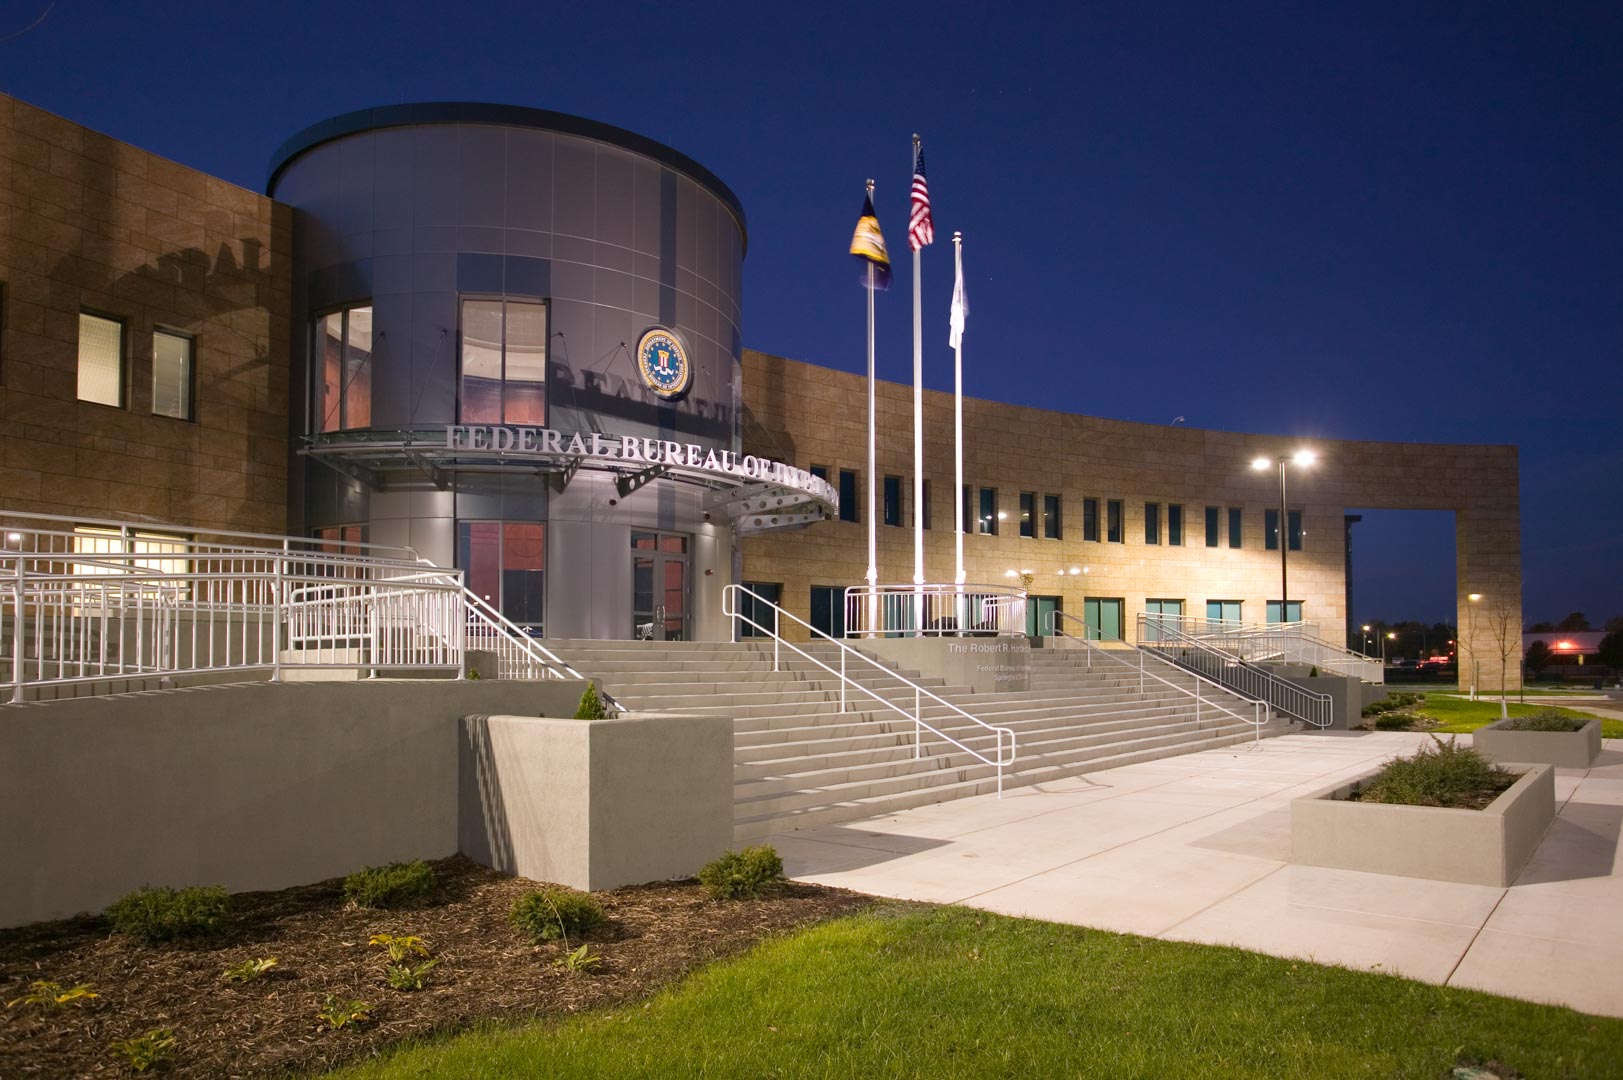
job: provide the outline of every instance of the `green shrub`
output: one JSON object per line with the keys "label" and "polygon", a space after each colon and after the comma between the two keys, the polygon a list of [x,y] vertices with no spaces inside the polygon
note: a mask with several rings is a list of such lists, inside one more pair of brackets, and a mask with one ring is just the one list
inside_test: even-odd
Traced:
{"label": "green shrub", "polygon": [[1395,713],[1388,713],[1377,716],[1374,724],[1376,730],[1387,731],[1403,731],[1412,730],[1414,717],[1408,715]]}
{"label": "green shrub", "polygon": [[1373,702],[1364,706],[1361,711],[1361,715],[1366,717],[1379,715],[1393,710],[1398,707],[1389,698]]}
{"label": "green shrub", "polygon": [[363,1001],[343,998],[334,994],[328,994],[317,1012],[317,1017],[326,1023],[331,1030],[338,1030],[347,1026],[364,1024],[371,1019],[372,1006]]}
{"label": "green shrub", "polygon": [[108,1045],[113,1056],[121,1057],[133,1072],[144,1072],[172,1057],[176,1039],[171,1029],[161,1028],[149,1031],[142,1035],[128,1039],[114,1041]]}
{"label": "green shrub", "polygon": [[1552,709],[1546,709],[1521,717],[1515,718],[1501,725],[1500,730],[1544,732],[1572,732],[1580,730],[1588,721],[1566,716]]}
{"label": "green shrub", "polygon": [[699,878],[712,897],[720,899],[751,898],[758,896],[766,888],[783,877],[783,861],[769,844],[746,848],[740,852],[729,851],[700,870]]}
{"label": "green shrub", "polygon": [[225,888],[216,886],[194,886],[176,890],[165,887],[143,887],[124,896],[107,908],[105,914],[117,931],[149,944],[176,938],[214,934],[226,926],[230,908],[230,898]]}
{"label": "green shrub", "polygon": [[422,990],[427,974],[440,964],[440,959],[434,959],[415,965],[404,963],[387,965],[386,970],[386,981],[391,988],[403,992],[410,992]]}
{"label": "green shrub", "polygon": [[589,683],[581,698],[574,718],[584,720],[597,720],[607,718],[609,713],[594,683]]}
{"label": "green shrub", "polygon": [[380,867],[369,867],[349,875],[344,881],[344,892],[346,899],[361,907],[374,908],[399,908],[417,903],[428,897],[436,887],[437,878],[433,869],[421,859],[409,862],[395,863]]}
{"label": "green shrub", "polygon": [[537,943],[577,935],[603,924],[606,918],[601,904],[588,893],[555,886],[548,886],[523,894],[515,903],[510,917],[513,924]]}
{"label": "green shrub", "polygon": [[1433,735],[1432,746],[1423,747],[1413,755],[1388,762],[1379,774],[1352,797],[1359,801],[1479,809],[1485,806],[1516,781],[1516,775],[1494,765],[1474,749],[1462,747],[1453,738],[1446,742]]}

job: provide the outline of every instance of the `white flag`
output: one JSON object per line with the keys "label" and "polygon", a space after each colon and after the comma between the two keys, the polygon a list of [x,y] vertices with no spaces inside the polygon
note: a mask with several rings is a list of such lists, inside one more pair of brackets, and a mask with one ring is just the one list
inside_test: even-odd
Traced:
{"label": "white flag", "polygon": [[951,303],[949,345],[955,349],[960,347],[964,331],[967,314],[967,303],[964,291],[961,260],[961,248],[955,248],[955,280]]}

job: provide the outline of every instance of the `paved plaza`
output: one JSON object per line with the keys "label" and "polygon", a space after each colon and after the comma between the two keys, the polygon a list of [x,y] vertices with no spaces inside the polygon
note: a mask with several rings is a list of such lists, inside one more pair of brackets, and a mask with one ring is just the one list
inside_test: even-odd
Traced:
{"label": "paved plaza", "polygon": [[1592,1013],[1623,1017],[1623,865],[1617,852],[1623,825],[1623,740],[1609,740],[1593,769],[1559,772],[1556,780],[1557,818],[1530,862],[1509,890],[1290,864],[1290,801],[1424,743],[1424,734],[1371,732],[1293,735],[1104,771],[993,795],[949,802],[871,819],[772,836],[791,877],[888,897],[962,904],[998,912],[1175,940],[1222,944],[1569,1006]]}

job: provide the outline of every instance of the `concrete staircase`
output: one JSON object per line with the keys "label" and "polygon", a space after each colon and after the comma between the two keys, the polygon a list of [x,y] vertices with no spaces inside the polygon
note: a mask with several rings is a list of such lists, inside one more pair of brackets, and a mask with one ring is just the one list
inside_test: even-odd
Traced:
{"label": "concrete staircase", "polygon": [[[823,825],[997,790],[996,770],[926,730],[920,757],[915,755],[914,694],[902,674],[985,723],[1013,729],[1018,739],[1018,758],[1004,776],[1005,788],[1235,743],[1256,737],[1254,727],[1206,705],[1197,721],[1193,698],[1152,679],[1140,693],[1138,675],[1124,666],[1096,661],[1090,673],[1084,653],[1060,648],[1033,650],[1032,690],[980,694],[888,666],[847,663],[847,675],[870,692],[847,689],[847,711],[841,711],[839,679],[786,647],[774,673],[771,642],[724,643],[548,640],[547,645],[578,669],[599,680],[629,710],[718,713],[733,719],[735,735],[735,839],[746,842],[777,831]],[[940,704],[925,700],[921,715],[935,728],[990,757],[996,754],[996,736]],[[1178,685],[1193,686],[1190,675],[1151,657],[1152,670]],[[826,641],[802,647],[837,671],[838,649]],[[1248,717],[1250,703],[1207,687],[1207,701],[1218,700]],[[1262,735],[1283,734],[1293,727],[1271,718]],[[900,705],[909,715],[888,708],[885,701]]]}

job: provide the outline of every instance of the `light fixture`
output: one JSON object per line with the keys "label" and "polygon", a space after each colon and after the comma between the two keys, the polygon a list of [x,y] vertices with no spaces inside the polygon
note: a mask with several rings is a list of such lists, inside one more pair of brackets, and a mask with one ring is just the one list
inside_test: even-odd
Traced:
{"label": "light fixture", "polygon": [[1293,460],[1296,464],[1305,466],[1313,464],[1316,460],[1316,452],[1304,448],[1296,452],[1293,456]]}
{"label": "light fixture", "polygon": [[1017,571],[1011,568],[1007,570],[1005,576],[1008,577],[1014,577],[1018,576]]}
{"label": "light fixture", "polygon": [[1481,600],[1483,594],[1477,593],[1472,593],[1468,594],[1468,601],[1475,602]]}
{"label": "light fixture", "polygon": [[998,511],[996,517],[997,515],[998,520],[1006,520],[1008,516],[1006,511]]}
{"label": "light fixture", "polygon": [[1074,575],[1080,575],[1082,572],[1081,568],[1077,567],[1071,567],[1070,573]]}
{"label": "light fixture", "polygon": [[1397,632],[1390,632],[1386,635],[1389,640],[1395,640],[1397,636]]}
{"label": "light fixture", "polygon": [[9,532],[6,539],[10,542],[20,542],[23,536],[17,532]]}
{"label": "light fixture", "polygon": [[1258,457],[1253,460],[1252,465],[1253,469],[1260,471],[1268,469],[1273,463],[1270,459],[1263,457]]}
{"label": "light fixture", "polygon": [[1362,626],[1362,630],[1365,634],[1371,632],[1372,628],[1370,624],[1365,624]]}

